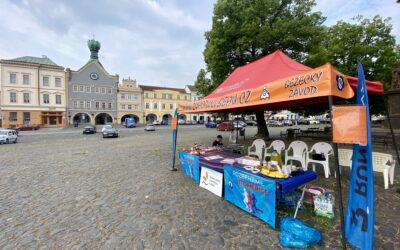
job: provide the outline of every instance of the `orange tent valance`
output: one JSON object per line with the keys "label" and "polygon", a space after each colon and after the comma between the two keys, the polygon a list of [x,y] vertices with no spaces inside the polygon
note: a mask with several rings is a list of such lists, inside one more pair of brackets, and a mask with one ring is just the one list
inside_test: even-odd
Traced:
{"label": "orange tent valance", "polygon": [[345,75],[336,70],[331,64],[328,63],[320,67],[314,69],[306,70],[301,73],[263,84],[252,89],[246,89],[228,93],[214,97],[206,97],[198,101],[181,103],[178,106],[179,113],[189,113],[210,112],[236,110],[244,110],[255,109],[263,106],[267,107],[270,106],[279,107],[280,103],[284,103],[289,102],[298,103],[299,100],[313,98],[332,96],[348,99],[353,97],[354,93]]}

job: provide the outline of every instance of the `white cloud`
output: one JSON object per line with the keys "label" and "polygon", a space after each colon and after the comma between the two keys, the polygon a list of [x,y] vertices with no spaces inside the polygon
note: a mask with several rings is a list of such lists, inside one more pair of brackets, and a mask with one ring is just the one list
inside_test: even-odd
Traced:
{"label": "white cloud", "polygon": [[[100,59],[102,63],[111,74],[118,74],[122,77],[130,77],[136,79],[142,84],[154,84],[181,87],[194,81],[200,68],[204,67],[203,52],[205,43],[204,32],[210,29],[214,0],[189,1],[185,0],[122,0],[117,2],[113,1],[88,1],[72,0],[68,1],[26,0],[2,0],[0,4],[0,58],[8,59],[27,55],[36,56],[46,55],[60,65],[74,69],[78,69],[86,63],[89,58],[89,52],[85,42],[94,35],[101,42]],[[394,28],[393,32],[399,40],[400,28],[400,4],[395,4],[395,0],[338,0],[334,1],[326,0],[318,0],[317,10],[321,10],[328,19],[326,24],[330,25],[341,19],[348,20],[357,14],[362,14],[369,17],[379,14],[385,17],[391,16]]]}
{"label": "white cloud", "polygon": [[190,12],[186,9],[176,5],[175,1],[164,1],[160,2],[139,0],[117,4],[103,1],[93,4],[86,1],[53,2],[43,1],[0,1],[0,9],[8,11],[2,11],[0,15],[0,31],[2,35],[0,42],[0,58],[12,58],[26,55],[39,56],[45,54],[60,65],[74,69],[78,69],[89,60],[89,52],[86,46],[86,40],[94,36],[101,42],[100,59],[102,63],[111,74],[118,74],[122,77],[136,78],[142,84],[158,84],[182,87],[186,84],[193,82],[199,69],[204,67],[202,52],[205,44],[204,32],[211,27],[212,4],[208,1],[204,1],[196,11]]}
{"label": "white cloud", "polygon": [[372,18],[377,15],[380,15],[385,18],[392,18],[391,22],[393,26],[392,34],[396,37],[398,43],[400,43],[400,4],[397,4],[395,0],[337,0],[333,1],[329,0],[317,0],[317,5],[314,9],[318,11],[321,11],[323,15],[327,17],[325,24],[328,25],[332,25],[341,20],[345,21],[352,22],[352,18],[358,15],[361,15],[367,18]]}

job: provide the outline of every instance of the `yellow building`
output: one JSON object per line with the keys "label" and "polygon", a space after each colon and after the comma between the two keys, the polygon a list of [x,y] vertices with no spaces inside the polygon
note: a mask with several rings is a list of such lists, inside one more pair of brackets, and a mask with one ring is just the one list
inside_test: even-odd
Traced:
{"label": "yellow building", "polygon": [[66,106],[66,96],[65,73],[64,68],[56,64],[45,56],[41,57],[29,57],[27,56],[9,60],[0,60],[0,127],[6,128],[19,126],[25,124],[35,124],[45,126],[65,126],[66,122],[65,116]]}
{"label": "yellow building", "polygon": [[118,89],[117,104],[117,124],[125,124],[125,118],[131,117],[135,119],[136,123],[143,123],[143,106],[142,91],[137,84],[136,80],[127,79],[123,79],[121,84]]}
{"label": "yellow building", "polygon": [[[170,121],[173,116],[179,102],[190,101],[190,94],[186,93],[185,89],[151,86],[139,85],[143,92],[144,116],[145,121],[149,123],[155,121],[163,122],[162,121],[170,123]],[[186,115],[181,115],[180,118],[186,120]]]}

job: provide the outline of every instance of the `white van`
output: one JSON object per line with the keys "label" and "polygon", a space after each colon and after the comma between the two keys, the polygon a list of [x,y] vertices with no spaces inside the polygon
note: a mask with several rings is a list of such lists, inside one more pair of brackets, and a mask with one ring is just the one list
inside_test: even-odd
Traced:
{"label": "white van", "polygon": [[14,142],[12,143],[17,143],[18,137],[18,136],[15,130],[3,129],[4,130],[0,130],[0,144]]}

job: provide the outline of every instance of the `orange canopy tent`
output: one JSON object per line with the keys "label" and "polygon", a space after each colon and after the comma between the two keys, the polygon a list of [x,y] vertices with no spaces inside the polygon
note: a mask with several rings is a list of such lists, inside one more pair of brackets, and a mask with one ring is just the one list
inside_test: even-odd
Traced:
{"label": "orange canopy tent", "polygon": [[[238,112],[253,110],[282,109],[291,107],[313,105],[313,104],[326,103],[329,99],[321,97],[332,96],[347,99],[352,98],[357,85],[357,78],[344,75],[337,70],[329,63],[313,69],[301,64],[290,58],[278,49],[277,51],[246,65],[236,68],[228,78],[211,93],[200,100],[192,102],[180,103],[178,109],[178,113],[191,113],[225,111]],[[367,89],[370,94],[383,94],[383,83],[367,81]]]}
{"label": "orange canopy tent", "polygon": [[[225,111],[226,112],[241,112],[258,110],[281,109],[325,103],[329,102],[330,109],[332,105],[332,97],[348,99],[354,97],[354,90],[357,86],[357,78],[344,75],[328,63],[313,69],[299,63],[285,55],[283,52],[279,50],[275,52],[246,65],[236,68],[228,78],[209,95],[197,101],[182,103],[179,104],[175,117],[180,113],[193,113]],[[342,235],[342,244],[345,245],[343,210],[340,174],[336,176],[339,197],[339,201]],[[383,83],[366,81],[368,94],[383,94]],[[172,170],[175,170],[175,156],[177,133],[177,128],[174,129],[173,144],[173,163]],[[338,153],[337,146],[335,143],[334,148],[336,171],[340,173],[338,163]]]}

